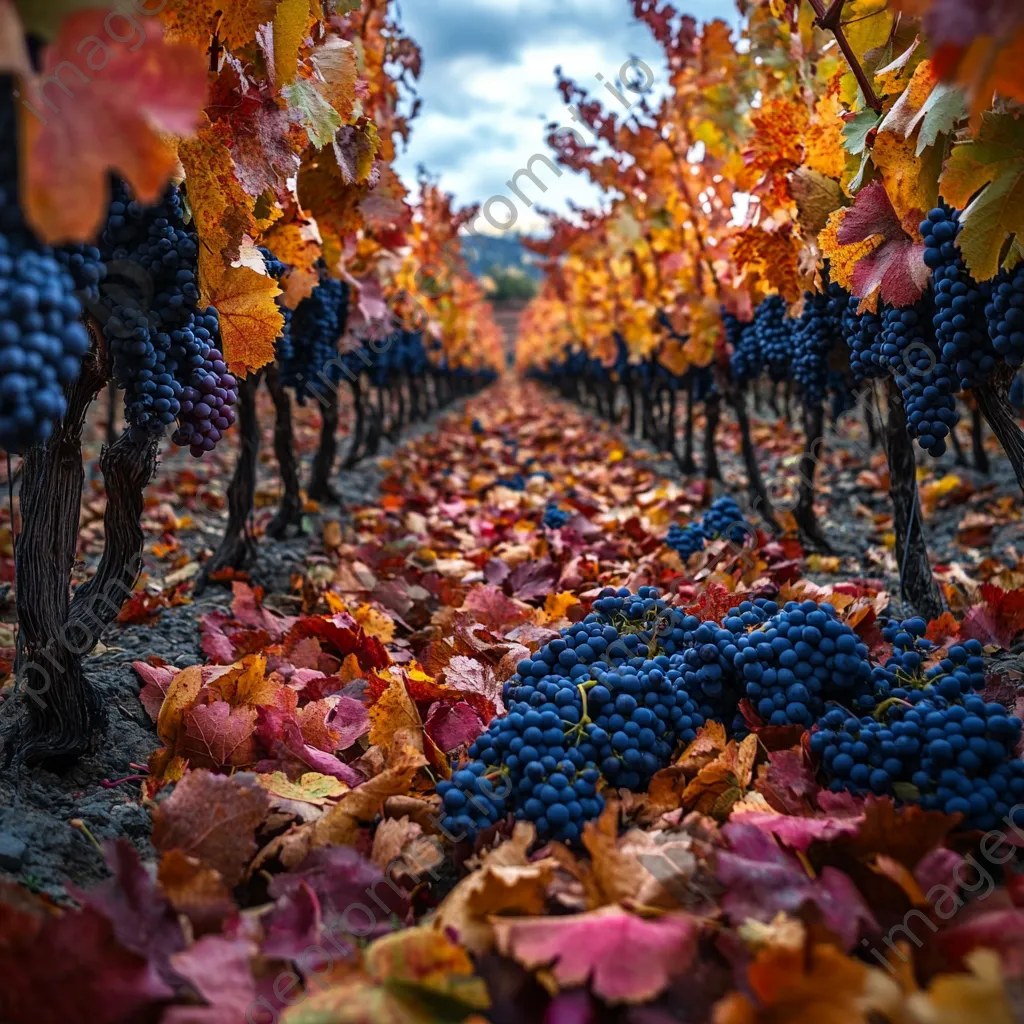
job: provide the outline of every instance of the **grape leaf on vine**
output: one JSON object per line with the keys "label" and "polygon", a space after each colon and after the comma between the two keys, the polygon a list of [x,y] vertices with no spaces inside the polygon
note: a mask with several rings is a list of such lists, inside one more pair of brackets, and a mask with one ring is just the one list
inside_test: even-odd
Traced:
{"label": "grape leaf on vine", "polygon": [[961,230],[957,240],[966,265],[976,279],[985,281],[998,273],[1001,254],[1009,236],[1024,234],[1024,124],[1011,114],[987,113],[983,118],[978,136],[956,145],[946,163],[940,182],[940,192],[946,201],[963,211],[960,216]]}
{"label": "grape leaf on vine", "polygon": [[[167,136],[188,135],[196,126],[206,92],[207,71],[202,54],[189,46],[165,42],[159,22],[143,18],[144,46],[130,36],[122,43],[115,42],[104,29],[104,10],[92,8],[71,14],[62,24],[59,37],[43,51],[41,74],[24,84],[38,117],[23,111],[24,206],[29,219],[40,236],[47,242],[91,240],[102,224],[109,199],[109,173],[116,168],[142,202],[155,202],[176,166],[174,149]],[[94,39],[86,58],[81,50]]]}

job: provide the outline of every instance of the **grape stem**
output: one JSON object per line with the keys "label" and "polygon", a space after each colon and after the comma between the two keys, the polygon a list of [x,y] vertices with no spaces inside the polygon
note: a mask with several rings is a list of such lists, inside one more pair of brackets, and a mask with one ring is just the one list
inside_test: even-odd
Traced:
{"label": "grape stem", "polygon": [[875,92],[867,75],[844,32],[841,22],[841,16],[846,0],[833,0],[827,9],[821,0],[808,0],[816,16],[815,21],[821,27],[832,32],[841,51],[856,79],[867,104],[877,113],[881,112],[882,104]]}

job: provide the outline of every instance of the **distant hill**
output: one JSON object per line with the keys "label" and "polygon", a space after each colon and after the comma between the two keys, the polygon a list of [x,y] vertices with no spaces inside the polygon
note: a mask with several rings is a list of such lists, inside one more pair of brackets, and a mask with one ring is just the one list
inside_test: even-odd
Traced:
{"label": "distant hill", "polygon": [[495,269],[516,268],[536,281],[540,281],[543,275],[536,263],[537,257],[521,244],[521,236],[517,234],[505,234],[500,236],[478,235],[462,238],[462,248],[471,272],[478,277],[483,277]]}

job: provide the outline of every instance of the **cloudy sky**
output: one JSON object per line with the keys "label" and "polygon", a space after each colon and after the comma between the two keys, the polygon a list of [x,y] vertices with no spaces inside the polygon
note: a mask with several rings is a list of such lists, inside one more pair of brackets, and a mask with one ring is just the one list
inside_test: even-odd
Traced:
{"label": "cloudy sky", "polygon": [[[482,202],[495,195],[513,196],[505,183],[533,154],[547,152],[544,128],[550,120],[570,127],[572,119],[555,88],[554,67],[560,65],[567,74],[616,103],[595,75],[614,80],[622,63],[635,56],[646,62],[663,79],[659,49],[645,27],[632,18],[630,0],[402,0],[403,23],[423,49],[424,67],[418,90],[424,105],[414,124],[409,148],[397,164],[408,186],[414,184],[417,165],[424,164],[461,203]],[[596,194],[584,179],[566,172],[558,179],[539,164],[540,177],[552,183],[540,203],[564,212],[566,198],[590,206]],[[736,21],[733,0],[678,0],[676,6],[703,22],[717,16]],[[539,222],[517,199],[518,229],[535,230]],[[510,215],[506,206],[491,204],[495,218],[502,222]],[[533,195],[534,187],[526,180],[523,191]]]}

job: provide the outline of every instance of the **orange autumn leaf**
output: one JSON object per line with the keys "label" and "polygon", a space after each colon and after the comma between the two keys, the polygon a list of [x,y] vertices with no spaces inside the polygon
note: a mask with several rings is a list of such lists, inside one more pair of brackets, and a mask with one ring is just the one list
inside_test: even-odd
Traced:
{"label": "orange autumn leaf", "polygon": [[227,5],[222,0],[170,0],[160,12],[160,18],[165,24],[170,38],[189,42],[204,49],[209,46],[215,32],[229,49],[242,48],[253,41],[260,26],[273,21],[278,0],[237,0]]}
{"label": "orange autumn leaf", "polygon": [[844,139],[842,133],[843,122],[841,116],[842,110],[837,91],[830,90],[817,101],[813,117],[806,133],[806,157],[803,165],[835,179],[841,178],[845,170],[847,154],[843,146]]}
{"label": "orange autumn leaf", "polygon": [[215,258],[205,257],[200,249],[200,272],[201,302],[216,306],[219,313],[223,356],[233,374],[244,376],[274,360],[274,345],[285,321],[274,298],[281,293],[275,280],[245,267],[226,267]]}
{"label": "orange autumn leaf", "polygon": [[[92,8],[73,12],[63,20],[59,37],[43,51],[42,74],[22,83],[27,105],[21,109],[25,215],[44,242],[91,241],[104,221],[109,199],[109,173],[114,170],[126,180],[140,201],[152,204],[159,196],[175,168],[174,144],[167,136],[187,136],[196,129],[206,93],[206,63],[201,52],[190,46],[166,42],[159,22],[151,18],[140,20],[145,39],[132,45],[133,36],[118,44],[104,29],[105,10]],[[90,49],[84,46],[91,40],[98,40]]]}

